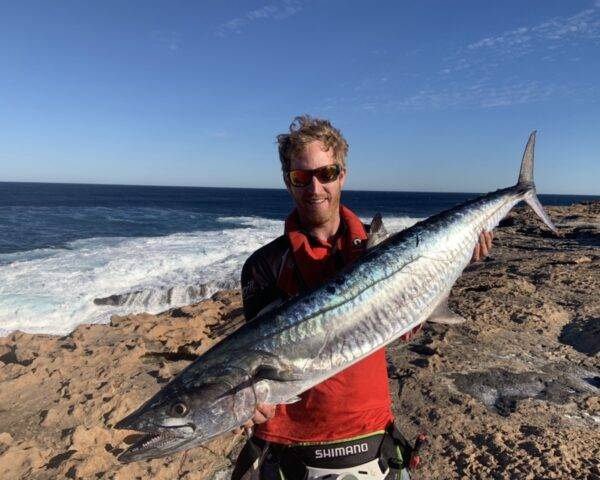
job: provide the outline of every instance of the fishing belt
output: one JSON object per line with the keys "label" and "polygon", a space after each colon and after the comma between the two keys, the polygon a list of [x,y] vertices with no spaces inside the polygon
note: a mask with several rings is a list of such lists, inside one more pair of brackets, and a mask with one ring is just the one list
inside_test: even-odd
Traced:
{"label": "fishing belt", "polygon": [[232,477],[233,480],[303,480],[307,478],[309,469],[344,469],[364,465],[377,460],[382,474],[389,470],[390,474],[386,478],[401,478],[401,470],[404,474],[403,478],[409,478],[406,467],[412,452],[411,446],[395,426],[391,425],[386,432],[382,431],[351,439],[331,442],[309,443],[289,445],[270,443],[255,437],[250,438],[239,455]]}

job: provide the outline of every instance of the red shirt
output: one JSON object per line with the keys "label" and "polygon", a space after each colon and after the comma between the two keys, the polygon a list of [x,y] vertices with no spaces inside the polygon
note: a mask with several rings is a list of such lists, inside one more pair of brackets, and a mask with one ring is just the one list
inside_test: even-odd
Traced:
{"label": "red shirt", "polygon": [[[301,400],[295,403],[277,406],[275,416],[267,422],[256,426],[255,435],[263,440],[286,444],[305,442],[324,442],[351,438],[385,429],[393,420],[388,382],[385,352],[383,348],[300,395]],[[350,210],[342,206],[340,212],[345,229],[330,244],[308,236],[301,231],[297,211],[292,212],[286,221],[286,230],[296,265],[307,288],[315,288],[326,282],[342,265],[354,262],[363,254],[367,237],[363,224]],[[290,295],[297,295],[301,289],[293,272],[293,265],[289,264],[283,268],[277,283],[280,288]]]}

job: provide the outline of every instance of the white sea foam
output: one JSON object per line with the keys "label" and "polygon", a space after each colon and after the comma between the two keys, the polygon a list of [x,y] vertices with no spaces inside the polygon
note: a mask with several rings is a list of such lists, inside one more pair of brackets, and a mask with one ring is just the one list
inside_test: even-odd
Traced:
{"label": "white sea foam", "polygon": [[[82,323],[107,323],[111,316],[142,312],[157,313],[168,308],[185,305],[209,297],[219,289],[238,287],[241,268],[246,258],[255,250],[280,235],[283,229],[283,222],[255,217],[223,217],[224,229],[186,233],[179,233],[160,237],[114,238],[95,238],[70,242],[67,249],[46,249],[14,254],[0,255],[0,337],[14,330],[20,330],[32,333],[66,334]],[[412,225],[416,220],[407,217],[391,217],[384,220],[389,231],[394,232]],[[232,223],[242,226],[238,228],[224,227]],[[101,305],[94,303],[94,299],[104,299]]]}

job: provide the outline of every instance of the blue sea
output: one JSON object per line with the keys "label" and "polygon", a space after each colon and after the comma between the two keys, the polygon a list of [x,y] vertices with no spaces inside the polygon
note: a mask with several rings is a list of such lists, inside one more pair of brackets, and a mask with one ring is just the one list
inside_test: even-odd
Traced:
{"label": "blue sea", "polygon": [[[196,302],[223,288],[238,288],[241,265],[252,252],[282,233],[283,220],[293,206],[286,190],[23,183],[0,183],[0,336],[17,329],[33,333],[66,334],[80,324],[108,322],[111,315],[144,312],[157,313],[168,308]],[[341,201],[367,221],[377,212],[381,212],[389,231],[398,231],[422,219],[478,195],[469,193],[379,192],[345,191]],[[567,205],[575,202],[600,199],[600,197],[541,195],[540,200],[546,205]]]}

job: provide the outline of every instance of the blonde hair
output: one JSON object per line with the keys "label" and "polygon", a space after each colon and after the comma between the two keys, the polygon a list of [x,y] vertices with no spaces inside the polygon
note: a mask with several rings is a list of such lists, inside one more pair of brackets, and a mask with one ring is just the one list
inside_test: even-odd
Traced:
{"label": "blonde hair", "polygon": [[346,168],[346,158],[348,150],[348,143],[338,129],[333,127],[329,120],[314,118],[306,114],[304,115],[295,117],[289,128],[290,133],[285,133],[277,135],[278,148],[279,156],[283,172],[289,171],[292,158],[303,152],[307,145],[315,141],[321,141],[325,147],[325,151],[333,150],[333,155],[335,160],[342,168]]}

